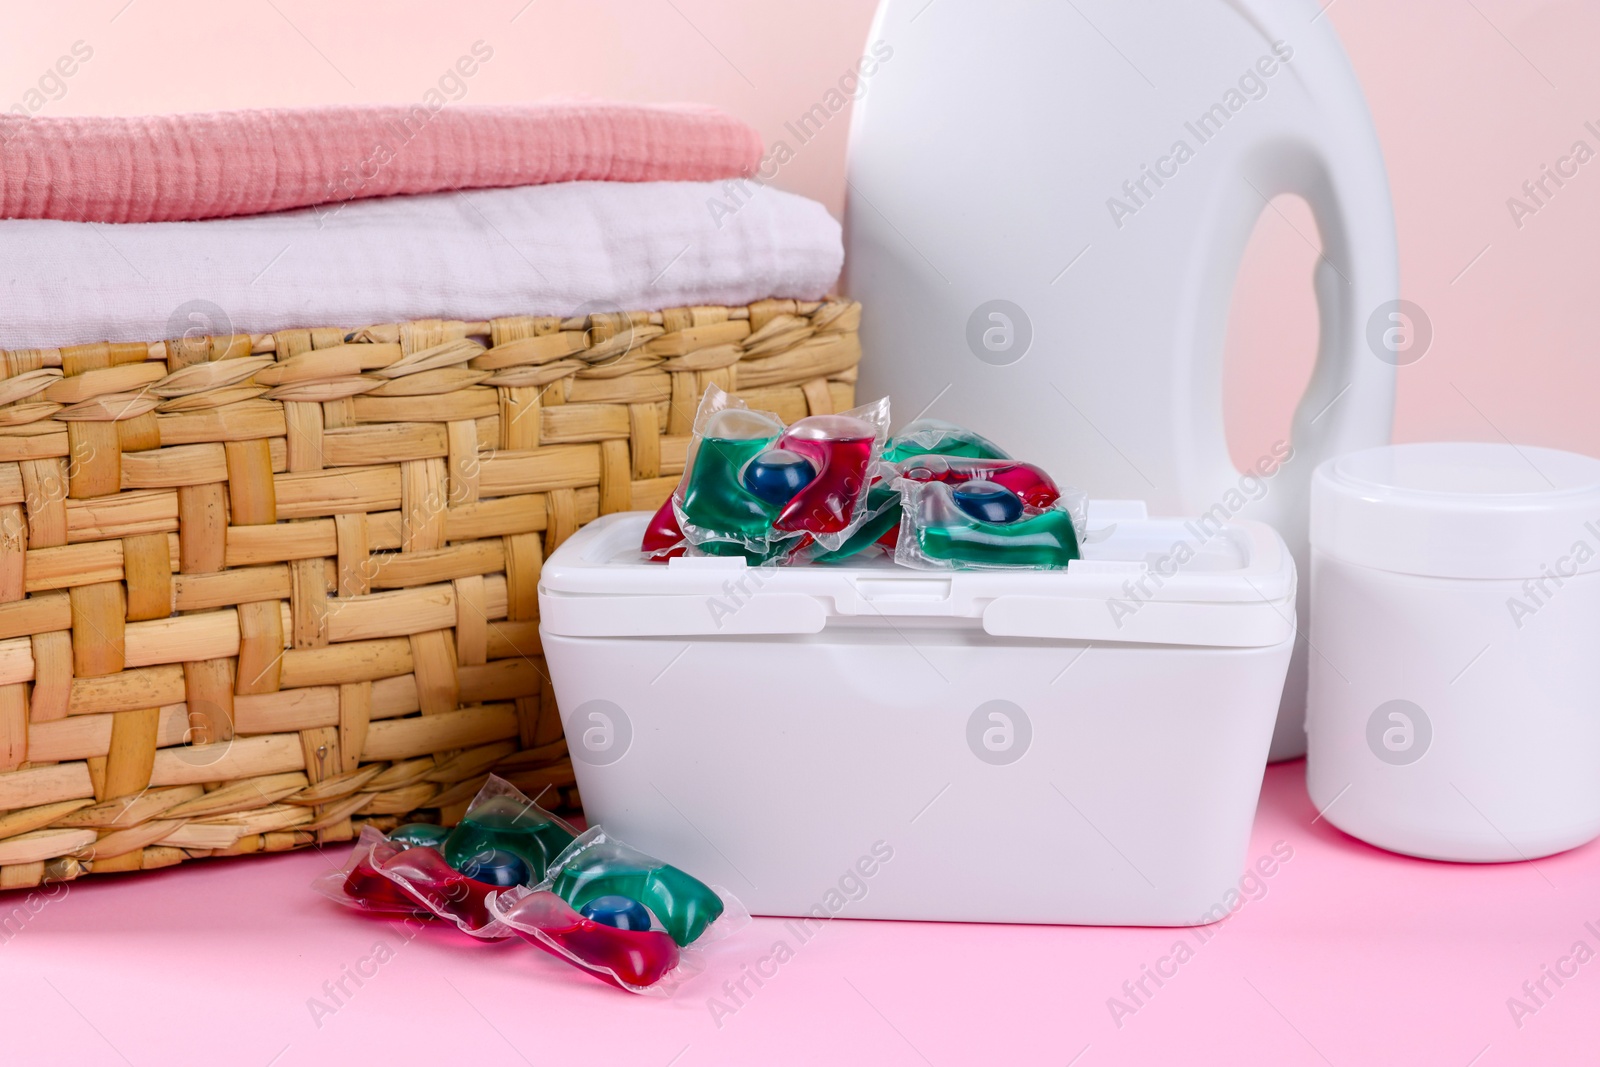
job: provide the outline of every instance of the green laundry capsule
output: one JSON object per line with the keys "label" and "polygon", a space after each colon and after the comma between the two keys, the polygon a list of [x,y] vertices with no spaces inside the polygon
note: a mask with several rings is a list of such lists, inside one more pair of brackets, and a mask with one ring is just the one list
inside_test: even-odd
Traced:
{"label": "green laundry capsule", "polygon": [[443,852],[448,863],[457,870],[470,858],[487,850],[498,849],[513,853],[525,861],[536,879],[542,877],[552,860],[575,839],[566,826],[532,803],[512,795],[501,795],[474,804],[460,823],[445,840]]}
{"label": "green laundry capsule", "polygon": [[677,868],[645,855],[621,843],[602,836],[563,862],[562,868],[555,876],[551,890],[578,911],[597,898],[617,894],[643,903],[653,913],[678,946],[692,944],[724,911],[723,901],[708,886]]}
{"label": "green laundry capsule", "polygon": [[770,535],[772,524],[783,508],[783,502],[774,503],[749,491],[741,476],[745,466],[773,445],[781,434],[783,426],[762,415],[741,409],[725,409],[712,416],[698,441],[682,491],[681,508],[686,522],[727,540],[764,539]]}
{"label": "green laundry capsule", "polygon": [[1051,509],[1007,524],[991,523],[968,518],[922,525],[916,529],[917,545],[928,559],[983,566],[1064,568],[1080,555],[1076,532],[1070,513],[1061,509]]}

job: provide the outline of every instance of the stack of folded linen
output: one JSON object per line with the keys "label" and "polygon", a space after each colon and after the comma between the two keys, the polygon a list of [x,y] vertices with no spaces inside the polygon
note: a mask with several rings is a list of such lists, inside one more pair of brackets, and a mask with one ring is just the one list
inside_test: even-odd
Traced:
{"label": "stack of folded linen", "polygon": [[173,314],[184,307],[212,307],[225,318],[208,332],[261,334],[287,328],[365,325],[437,317],[466,319],[742,304],[769,298],[815,301],[833,288],[843,260],[839,226],[816,202],[746,183],[762,152],[756,131],[712,108],[568,101],[516,107],[428,109],[372,106],[122,119],[0,118],[0,282],[8,310],[0,319],[0,349],[172,337]]}
{"label": "stack of folded linen", "polygon": [[[140,119],[0,120],[0,890],[219,855],[270,852],[354,838],[365,825],[457,821],[491,771],[564,811],[581,804],[538,631],[539,584],[546,556],[599,514],[660,507],[686,468],[697,399],[713,384],[786,421],[854,407],[860,306],[828,297],[842,266],[840,228],[818,204],[744,181],[762,152],[754,130],[711,109],[571,102],[502,109],[351,108]],[[573,752],[601,760],[613,734],[580,727]]]}

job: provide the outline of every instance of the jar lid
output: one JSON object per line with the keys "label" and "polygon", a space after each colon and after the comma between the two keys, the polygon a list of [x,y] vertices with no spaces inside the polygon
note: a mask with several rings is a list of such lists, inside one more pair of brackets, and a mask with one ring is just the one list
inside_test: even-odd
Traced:
{"label": "jar lid", "polygon": [[1313,475],[1309,537],[1314,548],[1346,562],[1413,575],[1465,578],[1526,578],[1600,571],[1600,460],[1570,452],[1511,444],[1439,442],[1384,446],[1336,457],[1321,464]]}

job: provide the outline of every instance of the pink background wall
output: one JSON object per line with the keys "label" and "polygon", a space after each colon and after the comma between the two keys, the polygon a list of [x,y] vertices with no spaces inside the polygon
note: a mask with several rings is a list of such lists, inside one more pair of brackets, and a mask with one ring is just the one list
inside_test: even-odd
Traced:
{"label": "pink background wall", "polygon": [[[1399,226],[1403,295],[1427,310],[1435,337],[1426,358],[1401,370],[1396,438],[1509,439],[1600,454],[1600,360],[1594,358],[1600,307],[1592,291],[1600,217],[1600,159],[1593,160],[1518,228],[1505,202],[1581,138],[1600,152],[1600,139],[1583,128],[1586,119],[1600,124],[1600,68],[1592,56],[1600,35],[1600,6],[1584,0],[1404,0],[1335,0],[1327,9],[1366,88],[1390,169]],[[754,124],[769,141],[824,93],[862,49],[875,0],[457,0],[446,6],[420,0],[330,4],[307,0],[216,4],[185,0],[87,0],[69,5],[8,5],[0,18],[0,109],[28,100],[46,114],[128,113],[344,102],[416,100],[478,38],[490,43],[496,55],[467,86],[466,102],[513,102],[573,91],[644,100],[699,100],[717,103]],[[1294,397],[1306,378],[1316,330],[1309,285],[1316,231],[1304,206],[1291,201],[1264,216],[1243,269],[1228,340],[1230,431],[1235,456],[1256,456],[1285,434]],[[846,119],[841,115],[784,168],[777,184],[842,208]],[[93,56],[32,100],[25,95],[81,39]]]}

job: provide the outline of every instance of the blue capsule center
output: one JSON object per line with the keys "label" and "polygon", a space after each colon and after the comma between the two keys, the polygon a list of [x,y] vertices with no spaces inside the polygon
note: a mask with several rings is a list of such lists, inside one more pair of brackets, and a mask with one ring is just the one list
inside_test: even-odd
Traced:
{"label": "blue capsule center", "polygon": [[592,921],[626,931],[636,931],[649,930],[651,926],[650,914],[643,904],[626,896],[609,894],[596,897],[585,904],[579,911],[583,917]]}
{"label": "blue capsule center", "polygon": [[797,453],[780,449],[769,449],[752,459],[743,470],[742,480],[744,487],[754,496],[772,505],[784,505],[817,477],[816,469],[808,458]]}
{"label": "blue capsule center", "polygon": [[474,854],[459,866],[460,872],[470,878],[486,884],[501,887],[509,887],[527,884],[531,879],[528,864],[519,856],[506,850],[496,849],[487,849]]}
{"label": "blue capsule center", "polygon": [[1024,509],[1023,503],[1017,495],[1005,487],[991,481],[975,480],[961,484],[952,493],[956,505],[963,513],[976,520],[996,524],[1008,524],[1016,521],[1022,517]]}

